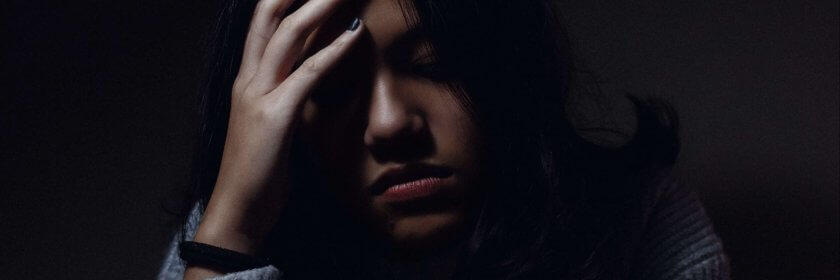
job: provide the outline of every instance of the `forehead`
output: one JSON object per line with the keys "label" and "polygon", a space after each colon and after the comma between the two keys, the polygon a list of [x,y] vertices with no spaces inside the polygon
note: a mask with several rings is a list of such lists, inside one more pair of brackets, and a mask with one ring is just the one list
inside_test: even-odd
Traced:
{"label": "forehead", "polygon": [[410,5],[409,2],[401,4],[401,0],[370,0],[364,2],[361,10],[360,17],[364,22],[374,44],[379,49],[385,49],[397,43],[405,37],[409,31],[409,26],[407,22],[403,8],[410,9],[410,6],[401,7],[404,5]]}
{"label": "forehead", "polygon": [[418,46],[419,40],[418,35],[408,23],[403,9],[412,9],[411,1],[393,0],[369,0],[350,2],[323,26],[319,27],[316,31],[307,38],[304,49],[307,57],[312,55],[319,50],[331,43],[340,33],[344,32],[348,24],[354,16],[361,18],[366,28],[366,34],[358,45],[363,45],[365,49],[372,52],[373,57],[386,57],[395,53],[410,52]]}

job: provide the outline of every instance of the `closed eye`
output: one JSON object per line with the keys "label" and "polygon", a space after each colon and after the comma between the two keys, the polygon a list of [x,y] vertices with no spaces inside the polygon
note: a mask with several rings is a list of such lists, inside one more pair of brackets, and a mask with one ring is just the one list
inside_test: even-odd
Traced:
{"label": "closed eye", "polygon": [[426,56],[413,60],[410,64],[410,70],[411,74],[426,79],[434,81],[445,81],[448,75],[447,75],[442,66],[437,59],[431,56]]}
{"label": "closed eye", "polygon": [[418,76],[430,79],[431,80],[442,80],[445,76],[439,64],[437,63],[422,63],[420,64],[414,64],[412,67],[412,73]]}

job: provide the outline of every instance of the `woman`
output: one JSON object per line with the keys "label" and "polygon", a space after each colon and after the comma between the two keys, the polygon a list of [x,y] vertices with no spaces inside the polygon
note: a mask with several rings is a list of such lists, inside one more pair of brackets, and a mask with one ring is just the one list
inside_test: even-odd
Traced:
{"label": "woman", "polygon": [[634,135],[621,144],[606,144],[604,135],[622,135],[585,122],[591,111],[580,109],[595,91],[582,86],[556,8],[548,1],[489,1],[312,0],[295,3],[290,0],[229,0],[221,13],[202,106],[203,121],[199,149],[195,162],[193,195],[186,201],[194,210],[185,215],[185,228],[174,241],[159,278],[284,279],[712,279],[727,279],[726,258],[699,202],[690,192],[665,178],[678,153],[673,114],[666,105],[634,98],[637,122]]}

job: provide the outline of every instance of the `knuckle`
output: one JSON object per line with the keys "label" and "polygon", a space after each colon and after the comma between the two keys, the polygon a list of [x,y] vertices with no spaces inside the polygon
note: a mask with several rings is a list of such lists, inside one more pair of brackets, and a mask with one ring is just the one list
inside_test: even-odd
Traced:
{"label": "knuckle", "polygon": [[234,87],[239,87],[244,89],[248,84],[249,79],[244,69],[240,69],[234,79],[233,84]]}
{"label": "knuckle", "polygon": [[253,38],[263,41],[267,42],[271,37],[273,30],[269,29],[271,28],[266,26],[260,25],[253,25],[250,29],[248,35],[249,36],[256,36]]}
{"label": "knuckle", "polygon": [[328,49],[326,50],[328,51],[333,51],[338,50],[342,48],[348,43],[346,38],[342,38],[338,40],[336,40],[330,47],[332,48]]}
{"label": "knuckle", "polygon": [[236,79],[233,84],[232,89],[234,94],[241,94],[244,90],[243,82],[239,79]]}
{"label": "knuckle", "polygon": [[278,31],[291,35],[296,38],[304,32],[303,22],[298,16],[292,15],[282,20],[278,27]]}
{"label": "knuckle", "polygon": [[232,94],[235,96],[240,96],[244,94],[247,90],[248,86],[246,82],[241,78],[237,78],[234,82],[232,88]]}
{"label": "knuckle", "polygon": [[316,73],[320,72],[323,63],[321,63],[320,58],[316,56],[314,56],[304,61],[300,68],[304,71],[308,72],[309,73]]}
{"label": "knuckle", "polygon": [[244,98],[244,92],[237,93],[235,92],[230,96],[231,102],[231,110],[241,110],[248,107],[246,98]]}
{"label": "knuckle", "polygon": [[272,123],[276,118],[276,114],[274,109],[270,106],[264,102],[256,102],[253,100],[248,100],[245,105],[243,112],[245,112],[246,119],[255,124]]}
{"label": "knuckle", "polygon": [[254,115],[256,121],[263,122],[268,122],[272,121],[275,117],[274,111],[271,107],[266,105],[267,104],[257,104],[259,105],[255,106]]}

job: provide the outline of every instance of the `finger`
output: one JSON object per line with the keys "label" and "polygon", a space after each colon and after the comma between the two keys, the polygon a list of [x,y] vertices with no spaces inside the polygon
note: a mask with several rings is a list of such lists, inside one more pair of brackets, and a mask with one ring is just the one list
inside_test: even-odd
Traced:
{"label": "finger", "polygon": [[277,101],[282,100],[283,103],[290,104],[300,104],[304,99],[308,95],[321,79],[348,51],[358,39],[364,28],[364,24],[357,18],[352,25],[353,29],[349,29],[337,38],[329,45],[320,50],[315,54],[308,58],[279,86],[269,93],[270,98]]}
{"label": "finger", "polygon": [[254,78],[255,84],[252,84],[261,92],[267,92],[275,87],[289,75],[295,62],[301,54],[304,46],[305,40],[314,29],[323,24],[336,9],[343,0],[311,0],[282,21],[267,45],[264,52]]}
{"label": "finger", "polygon": [[239,72],[239,78],[247,83],[253,76],[259,66],[259,62],[266,47],[272,35],[273,35],[282,19],[281,17],[294,1],[292,0],[260,0],[256,6],[250,25],[243,51],[243,55]]}

